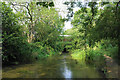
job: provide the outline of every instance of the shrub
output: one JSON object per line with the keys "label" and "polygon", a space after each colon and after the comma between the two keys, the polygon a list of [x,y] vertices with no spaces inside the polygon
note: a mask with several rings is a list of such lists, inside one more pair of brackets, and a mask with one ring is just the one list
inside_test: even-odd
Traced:
{"label": "shrub", "polygon": [[33,49],[34,47],[32,54],[33,52],[33,57],[36,58],[40,59],[45,58],[47,57],[55,54],[55,50],[50,46],[45,45],[44,47],[42,44],[43,43],[37,42],[36,43],[32,43]]}
{"label": "shrub", "polygon": [[78,50],[74,50],[72,51],[73,55],[72,53],[71,55],[73,59],[77,59],[81,61],[85,61],[85,55],[86,57],[85,52],[84,50],[76,49]]}
{"label": "shrub", "polygon": [[16,62],[14,61],[22,63],[24,62],[28,62],[32,60],[32,49],[30,44],[21,37],[14,37],[7,39],[3,40],[3,54],[2,52],[3,56],[2,54],[3,58],[3,64],[6,63],[6,64],[10,62]]}

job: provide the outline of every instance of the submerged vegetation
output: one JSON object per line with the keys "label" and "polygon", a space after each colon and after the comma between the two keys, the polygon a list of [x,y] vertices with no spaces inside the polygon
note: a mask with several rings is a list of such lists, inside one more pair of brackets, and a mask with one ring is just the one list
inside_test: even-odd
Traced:
{"label": "submerged vegetation", "polygon": [[[58,12],[54,7],[54,6],[53,2],[28,2],[24,3],[20,2],[10,2],[6,3],[4,2],[0,2],[1,6],[0,5],[2,16],[2,61],[3,65],[6,65],[28,63],[32,62],[36,60],[41,60],[44,58],[48,58],[48,56],[52,56],[56,54],[60,56],[66,52],[71,55],[73,59],[77,60],[79,62],[83,62],[87,64],[91,64],[102,69],[106,64],[106,55],[115,61],[115,63],[120,63],[118,62],[120,51],[120,31],[119,33],[120,27],[120,2],[86,2],[86,4],[82,4],[82,2],[67,2],[63,4],[71,6],[67,9],[69,10],[68,18],[64,19],[60,16]],[[63,30],[64,24],[65,21],[70,20],[71,16],[73,18],[71,22],[73,26],[72,28],[65,31]],[[73,12],[73,5],[77,5],[78,8],[79,6],[79,10],[74,13]],[[59,35],[70,35],[68,36],[61,36]]]}

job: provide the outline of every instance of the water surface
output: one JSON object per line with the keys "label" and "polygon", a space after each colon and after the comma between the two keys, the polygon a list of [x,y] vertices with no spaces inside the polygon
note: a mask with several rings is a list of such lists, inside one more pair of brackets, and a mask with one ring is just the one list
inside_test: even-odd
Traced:
{"label": "water surface", "polygon": [[31,64],[28,64],[16,66],[3,68],[2,77],[5,78],[101,78],[100,74],[96,69],[95,67],[89,66],[84,63],[78,63],[74,60],[72,59],[70,55],[66,54],[62,55],[58,55],[50,57],[49,57],[46,59],[41,60]]}

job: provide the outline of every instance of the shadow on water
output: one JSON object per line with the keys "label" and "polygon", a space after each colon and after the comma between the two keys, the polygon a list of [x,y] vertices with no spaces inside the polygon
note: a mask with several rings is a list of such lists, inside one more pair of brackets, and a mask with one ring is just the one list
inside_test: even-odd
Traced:
{"label": "shadow on water", "polygon": [[70,55],[68,54],[64,54],[60,56],[61,55],[58,55],[49,57],[46,59],[38,61],[33,64],[27,64],[14,67],[15,68],[9,67],[3,68],[3,72],[2,74],[3,78],[67,78],[65,79],[70,78],[99,78],[101,77],[99,73],[99,71],[98,73],[95,67],[88,66],[84,63],[80,63],[76,64],[76,61],[72,59]]}

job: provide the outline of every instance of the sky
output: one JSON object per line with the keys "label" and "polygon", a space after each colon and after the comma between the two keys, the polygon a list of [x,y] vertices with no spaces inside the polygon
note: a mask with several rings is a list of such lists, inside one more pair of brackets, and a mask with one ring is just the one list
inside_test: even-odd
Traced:
{"label": "sky", "polygon": [[[69,21],[65,21],[64,25],[65,23],[65,25],[63,29],[65,30],[70,29],[74,26],[71,24],[71,20]],[[76,7],[72,9],[74,10],[73,11],[74,13],[80,9],[81,8]],[[73,20],[73,16],[71,19]]]}
{"label": "sky", "polygon": [[[67,7],[67,5],[63,4],[65,1],[66,0],[53,0],[55,5],[55,7],[59,13],[62,17],[62,18],[66,18],[68,12]],[[65,21],[64,24],[65,25],[63,29],[66,30],[72,28],[71,20],[69,21]],[[74,9],[73,7],[73,12],[75,12],[79,10],[78,6],[77,8],[76,6]],[[73,18],[72,17],[72,19],[73,19]]]}

